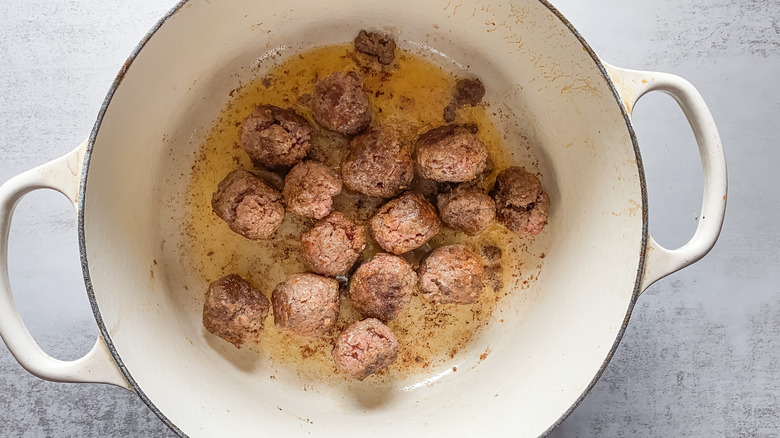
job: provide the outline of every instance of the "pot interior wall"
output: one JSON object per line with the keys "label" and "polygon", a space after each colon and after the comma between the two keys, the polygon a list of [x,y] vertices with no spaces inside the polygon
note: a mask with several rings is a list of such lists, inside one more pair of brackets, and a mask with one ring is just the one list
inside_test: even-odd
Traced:
{"label": "pot interior wall", "polygon": [[[575,35],[545,4],[535,0],[506,2],[345,0],[328,2],[239,0],[230,2],[189,1],[149,40],[128,70],[109,105],[96,136],[86,187],[84,229],[89,271],[101,317],[117,353],[146,397],[175,425],[191,436],[286,435],[340,435],[369,430],[376,436],[419,433],[425,429],[437,434],[538,435],[552,425],[584,392],[611,351],[631,304],[643,239],[643,199],[635,153],[623,115],[607,81]],[[362,27],[391,32],[404,48],[421,53],[448,69],[480,76],[488,88],[487,101],[506,115],[498,118],[518,164],[536,168],[553,202],[549,226],[530,246],[546,254],[537,280],[526,289],[516,291],[501,303],[503,322],[494,321],[450,365],[401,381],[373,385],[369,382],[315,381],[281,369],[270,379],[270,365],[247,349],[238,350],[204,332],[200,318],[205,281],[186,269],[181,248],[182,198],[198,148],[234,89],[274,61],[309,47],[351,40]],[[530,152],[514,141],[521,131],[533,145]]]}

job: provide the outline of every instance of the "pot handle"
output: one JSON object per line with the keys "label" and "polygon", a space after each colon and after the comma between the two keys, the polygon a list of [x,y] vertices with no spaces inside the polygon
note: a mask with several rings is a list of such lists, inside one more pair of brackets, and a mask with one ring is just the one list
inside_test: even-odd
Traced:
{"label": "pot handle", "polygon": [[93,348],[82,358],[71,361],[61,361],[46,354],[34,340],[18,312],[11,290],[8,273],[8,238],[11,221],[16,204],[26,194],[34,190],[46,188],[61,192],[77,207],[83,157],[87,146],[86,140],[76,149],[62,157],[13,177],[0,186],[0,335],[11,353],[24,369],[42,379],[60,382],[86,382],[111,384],[129,389],[129,386],[111,355],[102,337],[99,336]]}
{"label": "pot handle", "polygon": [[702,163],[704,185],[702,206],[698,225],[693,237],[682,247],[672,250],[665,248],[656,242],[652,236],[648,237],[646,257],[642,282],[640,291],[644,291],[656,281],[701,259],[711,250],[719,236],[725,215],[728,181],[725,157],[720,137],[713,118],[700,93],[687,80],[671,74],[630,70],[615,67],[605,63],[606,69],[615,83],[627,110],[630,115],[636,103],[642,96],[651,91],[662,91],[673,97],[685,114],[694,133],[698,146]]}

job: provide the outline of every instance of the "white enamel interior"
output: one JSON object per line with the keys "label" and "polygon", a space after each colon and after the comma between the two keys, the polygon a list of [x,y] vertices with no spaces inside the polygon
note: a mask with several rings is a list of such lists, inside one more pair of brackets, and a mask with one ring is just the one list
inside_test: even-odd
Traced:
{"label": "white enamel interior", "polygon": [[[235,0],[230,2],[190,1],[157,31],[133,62],[110,103],[97,134],[88,171],[84,224],[86,255],[95,298],[113,346],[140,390],[174,425],[190,436],[354,436],[359,432],[377,436],[535,436],[544,432],[564,414],[588,387],[609,354],[629,310],[637,276],[643,237],[642,191],[635,153],[622,111],[600,69],[570,29],[539,0],[490,1],[406,0],[271,1]],[[460,369],[408,391],[401,388],[435,376],[425,374],[397,385],[374,387],[370,383],[327,385],[303,381],[292,374],[271,380],[249,351],[217,348],[200,326],[200,314],[182,302],[180,286],[191,281],[177,263],[178,220],[167,199],[184,190],[192,157],[234,87],[262,67],[261,55],[280,47],[282,56],[313,46],[351,40],[362,27],[392,32],[404,48],[431,53],[435,61],[454,70],[464,67],[486,83],[489,101],[523,119],[521,125],[535,147],[543,182],[552,199],[552,215],[543,240],[548,247],[539,279],[526,293],[534,300],[509,298],[503,302],[505,323],[489,325],[470,350],[456,358]],[[163,179],[181,174],[179,186],[162,186]],[[487,347],[492,353],[482,362],[477,358]]]}

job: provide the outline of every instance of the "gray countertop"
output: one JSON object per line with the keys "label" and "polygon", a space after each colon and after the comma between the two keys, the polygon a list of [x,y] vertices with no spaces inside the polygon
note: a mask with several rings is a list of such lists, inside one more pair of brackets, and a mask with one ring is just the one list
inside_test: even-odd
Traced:
{"label": "gray countertop", "polygon": [[[718,244],[704,260],[657,283],[639,298],[625,336],[602,378],[573,414],[551,435],[555,437],[648,436],[780,436],[780,232],[780,171],[780,117],[780,29],[778,0],[703,0],[698,2],[622,0],[558,0],[553,3],[569,18],[603,59],[620,66],[677,73],[692,82],[706,98],[720,129],[729,164],[730,184],[727,218]],[[86,138],[112,79],[138,40],[173,3],[164,1],[74,0],[5,0],[0,8],[0,181],[66,153]],[[78,358],[92,347],[97,331],[81,279],[74,212],[65,197],[49,192],[34,192],[21,201],[10,235],[10,274],[18,306],[34,336],[49,354],[62,359]],[[24,372],[0,342],[0,436],[174,436],[133,393],[112,386],[47,383]],[[672,98],[653,93],[640,101],[634,115],[648,178],[651,232],[667,247],[681,246],[693,233],[701,200],[702,172],[692,132]]]}

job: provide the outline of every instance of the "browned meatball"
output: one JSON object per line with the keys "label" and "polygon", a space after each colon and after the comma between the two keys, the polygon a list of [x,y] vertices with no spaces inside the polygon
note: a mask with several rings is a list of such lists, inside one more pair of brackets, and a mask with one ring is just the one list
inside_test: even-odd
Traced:
{"label": "browned meatball", "polygon": [[434,206],[420,194],[412,192],[407,192],[399,197],[390,201],[380,208],[370,221],[373,236],[380,246],[386,251],[396,254],[401,254],[416,249],[424,244],[438,233],[440,229],[440,222]]}
{"label": "browned meatball", "polygon": [[263,166],[274,169],[291,167],[304,158],[309,153],[312,129],[307,121],[290,109],[284,109],[271,105],[260,105],[243,121],[241,136],[241,145],[256,166]]}
{"label": "browned meatball", "polygon": [[354,42],[356,50],[365,54],[376,57],[379,62],[384,65],[390,65],[394,59],[396,44],[394,40],[384,35],[372,32],[368,34],[365,30],[361,30]]}
{"label": "browned meatball", "polygon": [[477,186],[471,183],[462,183],[448,193],[439,194],[437,199],[438,209],[443,223],[449,227],[463,232],[469,235],[476,235],[490,225],[495,218],[496,212],[495,202]]}
{"label": "browned meatball", "polygon": [[485,88],[481,81],[477,78],[466,78],[457,80],[453,101],[456,105],[463,106],[468,105],[475,106],[480,103],[486,92]]}
{"label": "browned meatball", "polygon": [[392,320],[410,304],[412,295],[417,279],[417,275],[409,264],[401,257],[385,253],[378,253],[369,261],[362,264],[355,272],[351,278],[349,288],[349,297],[357,310],[365,317],[377,318],[385,322]]}
{"label": "browned meatball", "polygon": [[351,220],[339,212],[334,212],[317,222],[315,226],[301,235],[301,251],[307,268],[319,274],[333,277],[341,275],[346,275],[360,256],[366,245],[366,235],[363,227],[355,225]]}
{"label": "browned meatball", "polygon": [[205,328],[213,334],[222,338],[239,348],[244,344],[257,339],[264,326],[263,322],[269,311],[269,301],[261,292],[254,288],[246,281],[236,274],[230,274],[211,283],[208,288],[205,298],[202,321]]}
{"label": "browned meatball", "polygon": [[523,236],[532,236],[540,233],[547,223],[550,210],[550,198],[542,189],[539,179],[534,175],[528,172],[523,167],[515,166],[504,170],[497,175],[496,183],[491,193],[496,201],[496,214],[498,221],[517,234]]}
{"label": "browned meatball", "polygon": [[456,244],[437,248],[424,260],[419,269],[419,286],[423,296],[426,300],[434,304],[470,304],[477,301],[483,287],[484,269],[481,258],[465,245]]}
{"label": "browned meatball", "polygon": [[479,104],[484,96],[486,91],[481,81],[476,78],[471,79],[467,78],[458,80],[454,91],[451,103],[445,108],[443,113],[445,122],[450,123],[456,120],[456,110],[460,107],[468,105],[475,106]]}
{"label": "browned meatball", "polygon": [[289,211],[299,215],[316,219],[320,219],[331,213],[333,209],[333,202],[332,197],[337,195],[341,192],[342,184],[337,174],[331,169],[322,164],[311,161],[305,161],[298,164],[290,170],[285,179],[284,186],[282,193]]}
{"label": "browned meatball", "polygon": [[488,157],[487,149],[477,136],[461,125],[447,125],[428,131],[418,139],[415,157],[419,174],[424,178],[445,182],[464,182],[473,180],[484,170]]}
{"label": "browned meatball", "polygon": [[285,212],[280,193],[267,185],[253,174],[244,170],[236,170],[229,173],[218,186],[217,191],[213,194],[211,203],[213,211],[228,224],[233,231],[249,239],[256,240],[269,238],[283,220]]}
{"label": "browned meatball", "polygon": [[355,72],[344,73],[336,72],[329,76],[320,79],[315,83],[311,103],[314,118],[321,125],[327,129],[344,134],[352,135],[360,133],[368,127],[373,119],[371,105],[368,94],[364,91],[362,81]]}
{"label": "browned meatball", "polygon": [[277,285],[272,294],[271,300],[273,307],[274,321],[276,326],[301,336],[316,337],[326,335],[338,320],[339,310],[339,297],[338,284],[336,280],[309,273],[291,275],[285,280]]}
{"label": "browned meatball", "polygon": [[346,328],[338,337],[334,346],[332,353],[337,370],[344,375],[361,381],[372,374],[382,371],[395,361],[400,350],[399,342],[390,329],[377,319],[370,318],[355,323]]}
{"label": "browned meatball", "polygon": [[344,184],[350,189],[371,196],[386,198],[396,196],[411,185],[414,174],[414,163],[411,156],[411,148],[403,142],[398,133],[388,127],[370,130],[352,140],[350,150],[342,163],[341,171]]}

